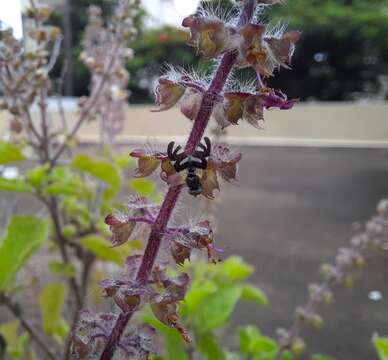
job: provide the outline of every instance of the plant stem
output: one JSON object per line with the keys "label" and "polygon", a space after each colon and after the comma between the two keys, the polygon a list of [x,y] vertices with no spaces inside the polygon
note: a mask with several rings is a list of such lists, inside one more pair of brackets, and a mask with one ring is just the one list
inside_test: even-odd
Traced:
{"label": "plant stem", "polygon": [[67,148],[67,141],[75,136],[81,126],[88,117],[100,99],[100,95],[102,94],[109,76],[112,67],[116,58],[119,47],[119,42],[118,40],[112,51],[111,57],[108,63],[99,83],[95,91],[91,96],[88,104],[83,110],[77,122],[67,136],[67,138],[62,144],[57,151],[50,162],[55,163],[62,154]]}
{"label": "plant stem", "polygon": [[[224,55],[212,81],[207,91],[203,94],[203,98],[200,109],[194,121],[194,125],[192,129],[185,147],[186,154],[193,153],[200,142],[207,126],[214,106],[237,59],[238,54],[236,50],[228,52]],[[152,270],[159,250],[162,237],[182,190],[183,186],[177,186],[175,187],[170,187],[163,202],[156,220],[152,226],[151,231],[138,273],[136,279],[140,283],[145,284]],[[100,360],[111,360],[133,312],[122,312],[119,316],[106,344]],[[251,21],[256,7],[256,0],[246,0],[239,19],[238,25],[241,26]]]}
{"label": "plant stem", "polygon": [[57,356],[53,353],[49,347],[41,337],[37,331],[27,320],[23,317],[21,309],[19,304],[14,303],[10,298],[0,293],[0,303],[4,304],[13,314],[19,320],[22,327],[28,332],[30,336],[36,343],[46,355],[50,360],[56,360]]}
{"label": "plant stem", "polygon": [[[55,233],[56,234],[55,239],[60,251],[63,262],[66,264],[70,263],[69,255],[67,251],[66,244],[66,240],[62,233],[61,225],[58,213],[58,209],[57,202],[55,198],[51,198],[47,203],[48,208],[53,222]],[[74,294],[76,301],[76,311],[80,310],[82,306],[82,301],[79,287],[77,283],[74,278],[68,278],[69,284],[71,289]]]}
{"label": "plant stem", "polygon": [[166,228],[169,220],[177,202],[183,186],[179,185],[180,186],[170,187],[166,195],[157,218],[151,229],[151,233],[143,256],[142,262],[139,268],[136,279],[139,283],[144,284],[148,279],[151,272],[157,256],[159,249],[161,241],[162,235]]}

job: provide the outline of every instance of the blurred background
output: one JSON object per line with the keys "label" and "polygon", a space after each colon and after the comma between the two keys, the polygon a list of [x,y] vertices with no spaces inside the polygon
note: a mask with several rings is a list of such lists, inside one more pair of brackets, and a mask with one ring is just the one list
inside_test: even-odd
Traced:
{"label": "blurred background", "polygon": [[[384,0],[293,0],[286,6],[275,7],[273,11],[265,15],[275,22],[280,18],[289,23],[290,29],[300,29],[304,34],[298,45],[294,59],[293,71],[282,71],[271,83],[273,87],[283,89],[289,96],[312,101],[385,100],[388,94],[388,80],[387,76],[388,60],[388,24],[387,20],[388,3]],[[182,17],[194,12],[200,2],[199,0],[142,0],[144,10],[137,22],[139,36],[134,46],[136,57],[127,64],[132,76],[130,87],[132,92],[131,103],[146,103],[151,101],[150,88],[162,65],[166,62],[171,64],[196,66],[199,61],[194,49],[186,46],[188,34],[179,27]],[[81,96],[88,92],[87,83],[88,73],[79,59],[82,32],[87,22],[87,8],[91,3],[103,6],[105,18],[108,18],[114,1],[104,0],[45,0],[41,3],[50,4],[56,8],[54,22],[62,27],[67,35],[62,57],[71,60],[70,71],[66,80],[66,96]],[[19,37],[22,33],[22,22],[20,12],[27,4],[29,0],[14,0],[11,7],[3,1],[0,5],[0,19],[5,23],[13,26]],[[231,3],[227,0],[216,0],[221,6],[228,8]],[[206,62],[200,65],[206,67]],[[57,65],[60,70],[61,62]]]}

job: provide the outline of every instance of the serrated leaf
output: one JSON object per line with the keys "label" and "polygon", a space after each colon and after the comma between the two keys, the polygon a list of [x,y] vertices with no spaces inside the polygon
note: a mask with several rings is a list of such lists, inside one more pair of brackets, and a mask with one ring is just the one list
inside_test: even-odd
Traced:
{"label": "serrated leaf", "polygon": [[164,358],[167,360],[189,360],[187,353],[180,334],[178,331],[163,324],[152,315],[148,315],[143,318],[145,322],[151,325],[155,328],[163,335],[165,342],[165,351],[166,353]]}
{"label": "serrated leaf", "polygon": [[196,338],[198,348],[201,353],[209,360],[225,360],[225,356],[223,351],[220,345],[219,345],[215,336],[213,333],[204,333],[197,337]]}
{"label": "serrated leaf", "polygon": [[39,295],[39,304],[42,317],[43,321],[43,329],[47,335],[55,335],[60,324],[61,316],[63,310],[66,294],[66,289],[64,285],[60,283],[51,283],[46,285]]}
{"label": "serrated leaf", "polygon": [[211,331],[225,325],[234,309],[239,298],[242,290],[240,286],[228,285],[220,285],[215,293],[209,296],[205,302],[203,302],[201,307],[198,307],[197,311],[193,320],[196,324],[197,328],[203,332],[207,331]]}
{"label": "serrated leaf", "polygon": [[119,265],[123,265],[123,257],[121,253],[123,249],[112,248],[110,243],[101,237],[94,235],[83,237],[80,241],[83,246],[90,251],[100,259],[113,262]]}
{"label": "serrated leaf", "polygon": [[232,256],[222,263],[222,274],[224,275],[232,281],[242,281],[251,275],[254,271],[254,267],[248,264],[242,260],[242,258],[236,256]]}
{"label": "serrated leaf", "polygon": [[105,193],[107,197],[111,197],[116,195],[120,191],[122,180],[121,182],[121,177],[117,167],[109,162],[103,161],[97,161],[86,155],[82,155],[80,154],[75,157],[72,162],[73,167],[77,169],[87,173],[100,180],[110,185],[110,189]]}
{"label": "serrated leaf", "polygon": [[8,142],[0,141],[0,164],[6,164],[15,162],[25,160],[25,158],[22,152],[22,150],[18,145],[14,144]]}
{"label": "serrated leaf", "polygon": [[269,305],[269,301],[267,297],[263,291],[258,288],[248,284],[242,286],[242,288],[241,299],[254,302],[260,305],[267,306]]}
{"label": "serrated leaf", "polygon": [[5,238],[0,243],[0,290],[6,290],[10,283],[14,278],[16,274],[24,264],[32,253],[40,247],[48,237],[49,226],[47,221],[31,216],[13,216],[10,221]]}
{"label": "serrated leaf", "polygon": [[7,179],[0,177],[0,190],[3,191],[8,191],[26,193],[32,193],[34,189],[33,188],[32,186],[28,184],[25,180],[20,178],[18,179]]}
{"label": "serrated leaf", "polygon": [[145,197],[149,197],[154,193],[156,189],[156,185],[153,181],[146,178],[134,178],[129,181],[130,187],[140,195]]}
{"label": "serrated leaf", "polygon": [[380,360],[388,360],[388,337],[379,337],[378,335],[374,335],[372,339],[373,344],[378,354]]}

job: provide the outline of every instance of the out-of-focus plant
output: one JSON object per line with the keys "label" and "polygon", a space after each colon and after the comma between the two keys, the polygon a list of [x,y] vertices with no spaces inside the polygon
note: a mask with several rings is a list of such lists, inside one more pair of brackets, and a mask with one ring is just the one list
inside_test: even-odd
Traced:
{"label": "out-of-focus plant", "polygon": [[[99,260],[123,266],[125,259],[123,252],[109,247],[107,230],[101,219],[101,214],[111,210],[115,207],[115,199],[122,187],[129,161],[112,155],[108,158],[95,158],[85,154],[66,156],[75,143],[78,130],[86,122],[98,118],[101,130],[103,144],[111,144],[120,127],[120,116],[127,99],[128,75],[122,65],[133,54],[129,47],[136,34],[133,25],[133,18],[137,15],[138,4],[136,0],[122,0],[116,6],[108,28],[99,19],[100,11],[96,8],[90,8],[90,24],[85,35],[82,59],[91,71],[92,79],[90,96],[81,100],[75,118],[69,119],[59,100],[59,122],[54,121],[52,112],[49,108],[49,96],[55,93],[49,77],[59,54],[62,38],[60,28],[45,25],[51,14],[51,8],[37,5],[33,0],[25,15],[27,20],[26,37],[22,42],[14,38],[11,30],[1,30],[0,35],[0,83],[4,95],[1,101],[1,109],[9,115],[8,138],[0,141],[0,164],[3,170],[0,177],[0,191],[23,197],[23,203],[31,203],[31,207],[37,214],[11,216],[0,243],[0,304],[9,309],[16,320],[0,326],[0,354],[5,348],[14,359],[69,359],[71,355],[70,336],[86,300]],[[42,247],[47,251],[49,260],[37,267],[48,268],[41,274],[28,273],[26,263],[32,254]],[[32,306],[38,307],[33,313],[40,313],[42,325],[31,320],[29,313]],[[22,165],[10,175],[5,166],[28,160],[26,166]],[[136,242],[126,246],[126,253],[138,246]],[[20,269],[24,273],[21,281],[14,281]],[[31,198],[37,199],[41,205],[37,205]]]}

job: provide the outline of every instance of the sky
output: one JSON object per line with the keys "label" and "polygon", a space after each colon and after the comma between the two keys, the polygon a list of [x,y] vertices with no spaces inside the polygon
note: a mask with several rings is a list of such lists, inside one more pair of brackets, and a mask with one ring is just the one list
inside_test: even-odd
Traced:
{"label": "sky", "polygon": [[[6,27],[11,26],[14,30],[14,34],[16,38],[22,38],[22,32],[21,9],[21,5],[20,0],[14,0],[10,1],[0,0],[0,20],[5,23]],[[9,4],[12,3],[12,5]]]}
{"label": "sky", "polygon": [[143,0],[143,3],[146,8],[151,16],[151,18],[148,25],[152,26],[156,26],[165,24],[176,25],[180,25],[183,17],[194,13],[199,3],[199,0]]}
{"label": "sky", "polygon": [[[179,26],[183,17],[194,13],[200,0],[143,0],[143,3],[151,16],[148,22],[148,25],[153,27],[166,24]],[[21,4],[20,0],[0,0],[0,20],[9,26],[13,27],[14,31],[15,37],[20,38],[22,37],[22,25],[20,13],[21,11]]]}

